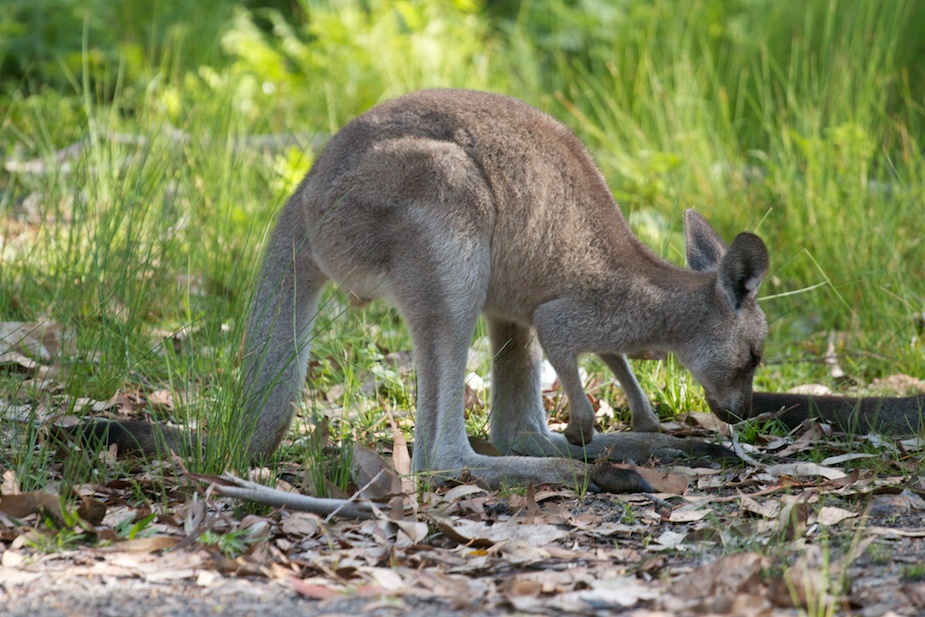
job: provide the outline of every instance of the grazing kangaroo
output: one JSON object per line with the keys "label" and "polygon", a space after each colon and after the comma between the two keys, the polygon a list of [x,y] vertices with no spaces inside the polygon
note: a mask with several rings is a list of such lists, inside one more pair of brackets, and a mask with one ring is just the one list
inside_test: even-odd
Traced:
{"label": "grazing kangaroo", "polygon": [[[417,383],[417,408],[413,462],[415,470],[453,477],[465,469],[492,485],[572,482],[588,475],[584,462],[606,452],[616,461],[708,451],[704,444],[653,433],[594,434],[594,412],[583,390],[577,362],[580,353],[598,353],[626,390],[636,431],[656,431],[659,423],[623,354],[655,349],[673,351],[704,387],[710,407],[724,418],[750,415],[753,376],[768,328],[754,296],[768,268],[768,252],[758,236],[742,232],[728,248],[696,212],[686,212],[688,270],[659,259],[632,234],[600,172],[578,139],[559,122],[519,100],[465,89],[416,92],[377,106],[349,123],[333,138],[283,210],[269,244],[248,329],[245,398],[253,430],[249,451],[255,456],[274,451],[288,428],[307,367],[307,340],[322,286],[331,279],[360,298],[385,297],[396,305],[414,342]],[[490,440],[504,456],[485,456],[473,452],[465,434],[463,395],[467,351],[480,313],[487,317],[493,354]],[[541,348],[554,367],[570,403],[570,420],[563,436],[548,429],[539,386]]]}
{"label": "grazing kangaroo", "polygon": [[[413,460],[414,470],[452,479],[467,471],[492,485],[589,482],[602,490],[640,490],[647,486],[635,472],[586,464],[602,456],[618,460],[717,455],[725,449],[657,433],[658,422],[625,357],[643,350],[672,351],[704,387],[709,406],[721,418],[731,422],[752,415],[752,382],[768,327],[754,296],[770,265],[765,245],[755,234],[740,233],[728,248],[700,215],[686,211],[687,270],[658,258],[632,234],[602,176],[580,141],[557,120],[516,99],[474,91],[430,90],[413,93],[379,105],[356,118],[334,136],[281,213],[267,249],[246,334],[243,422],[250,431],[249,454],[257,459],[276,450],[290,424],[308,367],[308,340],[322,287],[331,279],[361,299],[384,297],[396,305],[413,339],[417,379],[417,407]],[[465,432],[463,397],[467,351],[480,313],[487,318],[493,355],[490,439],[503,456],[485,456],[472,451]],[[595,433],[593,411],[582,388],[576,360],[583,353],[599,354],[624,388],[631,408],[633,433]],[[541,354],[544,350],[569,399],[570,419],[563,435],[548,430],[539,384]],[[109,440],[153,448],[151,426],[124,422],[109,428]],[[773,407],[774,394],[761,403]]]}

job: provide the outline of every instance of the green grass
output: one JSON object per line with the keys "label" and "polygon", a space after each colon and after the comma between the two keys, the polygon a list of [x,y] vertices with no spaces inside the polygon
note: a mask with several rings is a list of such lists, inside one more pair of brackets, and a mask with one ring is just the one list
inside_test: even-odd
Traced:
{"label": "green grass", "polygon": [[[215,11],[204,24],[213,44],[182,26],[192,5],[170,3],[144,26],[119,13],[124,34],[81,16],[98,3],[60,2],[75,9],[44,25],[84,33],[78,40],[49,38],[40,64],[19,63],[30,47],[0,46],[0,61],[21,67],[0,89],[0,156],[6,161],[43,160],[44,173],[5,172],[0,175],[0,321],[49,320],[64,324],[76,339],[78,357],[65,362],[64,391],[71,398],[109,399],[114,393],[169,388],[178,400],[173,420],[220,426],[234,416],[243,322],[261,249],[275,214],[317,152],[316,144],[375,102],[424,86],[473,87],[514,94],[552,113],[575,129],[597,160],[635,229],[660,253],[683,262],[682,211],[695,206],[729,239],[743,228],[761,233],[772,253],[772,273],[762,292],[772,329],[757,386],[773,390],[818,380],[837,388],[821,363],[830,331],[840,331],[840,362],[863,384],[893,372],[925,377],[925,353],[913,319],[925,306],[925,211],[923,207],[923,65],[916,39],[925,22],[918,2],[797,3],[712,1],[493,3],[489,11],[479,2],[302,1],[297,8]],[[390,439],[379,409],[385,403],[409,426],[413,383],[399,375],[382,401],[360,394],[359,387],[384,353],[411,347],[394,311],[381,305],[345,312],[345,299],[334,293],[325,304],[313,339],[314,364],[302,414],[309,423],[331,414],[333,441]],[[640,379],[665,412],[704,407],[700,390],[675,361],[636,363]],[[22,443],[0,455],[0,466],[37,479],[49,453],[35,447],[36,435],[11,422]],[[307,149],[264,148],[248,138],[267,134],[293,136]],[[0,374],[0,401],[16,398],[21,378]],[[218,470],[230,462],[219,451],[192,466]],[[85,146],[63,164],[53,153],[77,142]],[[484,418],[469,418],[470,427],[484,427]]]}

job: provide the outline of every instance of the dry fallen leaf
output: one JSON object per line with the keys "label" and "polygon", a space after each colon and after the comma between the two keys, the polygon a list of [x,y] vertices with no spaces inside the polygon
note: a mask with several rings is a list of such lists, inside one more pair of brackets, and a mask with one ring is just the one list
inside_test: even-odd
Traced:
{"label": "dry fallen leaf", "polygon": [[178,536],[156,535],[142,538],[136,538],[116,543],[104,550],[109,550],[113,552],[136,553],[153,553],[174,548],[178,544],[183,540]]}
{"label": "dry fallen leaf", "polygon": [[785,570],[783,577],[774,581],[771,592],[777,604],[784,607],[795,606],[801,608],[809,608],[817,606],[836,606],[832,593],[840,592],[832,583],[840,580],[837,572],[830,572],[827,563],[827,556],[820,547],[813,545],[807,547],[805,552],[801,554],[793,565]]}
{"label": "dry fallen leaf", "polygon": [[486,551],[490,554],[497,554],[508,563],[513,565],[522,566],[544,561],[550,558],[550,552],[544,548],[519,540],[499,542]]}
{"label": "dry fallen leaf", "polygon": [[461,484],[447,490],[442,496],[441,500],[447,503],[452,503],[462,498],[477,494],[487,494],[487,490],[484,488],[475,484]]}
{"label": "dry fallen leaf", "polygon": [[164,389],[159,389],[147,394],[146,398],[148,407],[155,411],[171,413],[175,408],[174,399],[171,391]]}
{"label": "dry fallen leaf", "polygon": [[91,497],[83,496],[81,502],[76,511],[81,518],[95,526],[100,524],[105,517],[107,508],[105,504],[98,500]]}
{"label": "dry fallen leaf", "polygon": [[819,462],[821,466],[829,466],[836,465],[853,460],[872,458],[877,458],[882,455],[875,453],[856,453],[849,453],[828,457]]}
{"label": "dry fallen leaf", "polygon": [[623,576],[612,576],[608,577],[591,578],[583,588],[551,596],[536,594],[509,595],[508,600],[517,610],[527,612],[542,611],[569,614],[593,611],[593,614],[605,613],[631,607],[643,600],[649,600],[658,596],[659,592],[655,585],[644,583],[635,578]]}
{"label": "dry fallen leaf", "polygon": [[882,378],[875,378],[870,386],[874,389],[879,390],[892,394],[904,394],[911,391],[925,392],[925,380],[920,379],[904,374],[895,374]]}
{"label": "dry fallen leaf", "polygon": [[339,591],[329,586],[329,581],[318,578],[311,579],[311,582],[293,577],[288,580],[291,588],[299,594],[312,599],[321,600],[325,600],[334,598],[344,595]]}
{"label": "dry fallen leaf", "polygon": [[396,592],[413,586],[405,581],[399,573],[395,569],[379,567],[360,566],[358,570],[369,577],[376,586],[387,592]]}
{"label": "dry fallen leaf", "polygon": [[749,512],[756,514],[767,519],[774,519],[779,515],[781,507],[779,502],[770,500],[760,503],[751,497],[740,493],[740,504],[743,510]]}
{"label": "dry fallen leaf", "polygon": [[11,469],[6,469],[2,475],[2,481],[0,481],[0,495],[6,496],[18,494],[21,492],[15,470]]}
{"label": "dry fallen leaf", "polygon": [[803,394],[811,396],[823,396],[832,394],[831,389],[824,385],[820,384],[805,384],[801,385],[795,386],[788,390],[788,393],[795,394]]}
{"label": "dry fallen leaf", "polygon": [[289,536],[306,537],[312,537],[316,535],[320,528],[322,521],[321,517],[315,514],[306,512],[286,512],[279,524],[280,526],[280,531]]}
{"label": "dry fallen leaf", "polygon": [[808,493],[804,493],[794,497],[790,496],[784,496],[782,500],[784,504],[780,512],[777,523],[779,533],[782,539],[787,540],[791,540],[803,536],[810,516],[810,505],[808,501],[810,498]]}
{"label": "dry fallen leaf", "polygon": [[678,532],[669,530],[661,533],[651,544],[646,547],[647,550],[652,551],[677,550],[682,548],[682,544],[688,535],[686,532]]}
{"label": "dry fallen leaf", "polygon": [[652,468],[632,466],[617,465],[620,467],[630,468],[635,470],[648,482],[656,494],[682,495],[686,493],[688,486],[688,479],[685,475]]}
{"label": "dry fallen leaf", "polygon": [[692,426],[698,426],[709,431],[728,437],[731,433],[729,424],[721,420],[714,413],[696,412],[686,412],[679,417],[678,420]]}
{"label": "dry fallen leaf", "polygon": [[[835,525],[847,519],[857,517],[857,513],[840,508],[828,506],[823,506],[815,518],[816,522],[828,526]],[[813,519],[811,516],[810,520],[812,523]]]}
{"label": "dry fallen leaf", "polygon": [[508,521],[491,524],[463,519],[453,519],[434,515],[433,519],[444,534],[458,543],[486,547],[502,541],[521,541],[533,546],[544,546],[568,535],[567,532],[552,525],[519,524],[515,521]]}
{"label": "dry fallen leaf", "polygon": [[751,592],[760,585],[762,569],[766,566],[767,559],[756,553],[739,553],[725,556],[699,567],[689,574],[672,583],[670,590],[673,595],[685,598],[705,598],[717,596],[730,597],[742,592]]}
{"label": "dry fallen leaf", "polygon": [[798,462],[796,463],[791,463],[771,465],[765,467],[765,471],[775,477],[788,476],[792,477],[805,476],[820,476],[829,479],[839,479],[847,476],[843,471],[810,462]]}
{"label": "dry fallen leaf", "polygon": [[671,512],[666,520],[679,523],[699,521],[714,513],[711,508],[689,507],[682,507]]}
{"label": "dry fallen leaf", "polygon": [[53,361],[67,342],[69,346],[73,344],[72,337],[67,336],[61,324],[48,321],[44,322],[0,322],[0,362],[8,354],[22,354],[29,358],[46,364]]}
{"label": "dry fallen leaf", "polygon": [[0,512],[12,517],[21,518],[34,514],[44,514],[51,518],[59,526],[64,527],[66,523],[61,508],[59,495],[41,491],[34,491],[13,495],[4,495],[0,500]]}
{"label": "dry fallen leaf", "polygon": [[893,528],[876,526],[873,526],[865,528],[864,532],[870,534],[889,537],[925,538],[925,528]]}
{"label": "dry fallen leaf", "polygon": [[778,452],[778,456],[785,457],[817,447],[821,443],[823,443],[831,437],[831,429],[826,425],[816,421],[806,422],[806,427],[802,434],[791,444]]}
{"label": "dry fallen leaf", "polygon": [[354,477],[363,497],[373,501],[383,501],[390,496],[400,494],[402,490],[401,480],[383,456],[371,449],[355,443],[352,447],[352,465]]}

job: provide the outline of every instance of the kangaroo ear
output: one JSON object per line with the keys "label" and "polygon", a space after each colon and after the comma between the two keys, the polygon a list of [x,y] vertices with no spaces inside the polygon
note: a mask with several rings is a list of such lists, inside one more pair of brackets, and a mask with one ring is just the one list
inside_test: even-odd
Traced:
{"label": "kangaroo ear", "polygon": [[769,257],[765,244],[758,236],[745,232],[739,234],[728,248],[704,218],[692,209],[685,211],[686,226],[687,260],[691,269],[703,272],[718,270],[718,285],[727,297],[732,308],[738,312],[747,300],[754,298],[761,283],[769,268]]}
{"label": "kangaroo ear", "polygon": [[694,270],[704,272],[716,269],[726,251],[726,245],[704,218],[691,208],[685,211],[686,245],[686,256],[689,267]]}
{"label": "kangaroo ear", "polygon": [[755,297],[758,289],[769,268],[769,256],[765,245],[759,237],[751,233],[743,232],[738,235],[722,257],[718,269],[718,284],[727,297],[733,309],[737,311],[741,309],[745,302]]}

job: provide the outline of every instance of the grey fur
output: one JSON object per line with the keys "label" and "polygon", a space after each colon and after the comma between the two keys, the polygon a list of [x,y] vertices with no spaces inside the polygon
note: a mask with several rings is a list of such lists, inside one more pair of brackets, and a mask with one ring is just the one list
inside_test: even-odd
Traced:
{"label": "grey fur", "polygon": [[[267,251],[246,342],[245,420],[253,426],[249,450],[254,457],[275,451],[288,427],[306,372],[309,334],[323,284],[332,279],[361,298],[383,297],[394,303],[411,333],[415,354],[418,396],[413,463],[416,471],[452,478],[466,470],[490,483],[568,483],[588,477],[586,462],[605,452],[614,460],[641,460],[697,450],[691,442],[656,433],[659,423],[624,356],[646,350],[673,351],[705,388],[711,408],[725,418],[747,417],[751,414],[752,378],[767,327],[754,295],[768,268],[767,250],[757,235],[740,234],[728,249],[698,214],[687,212],[688,259],[693,269],[680,268],[657,257],[632,234],[603,178],[579,140],[557,120],[515,99],[466,90],[427,90],[386,102],[356,118],[335,135],[283,210]],[[476,455],[464,434],[463,383],[468,346],[479,314],[487,317],[494,356],[490,438],[503,457]],[[626,389],[636,433],[595,434],[593,412],[579,381],[577,359],[583,353],[598,353]],[[548,430],[539,387],[541,347],[553,365],[570,400],[570,421],[564,435]]]}

